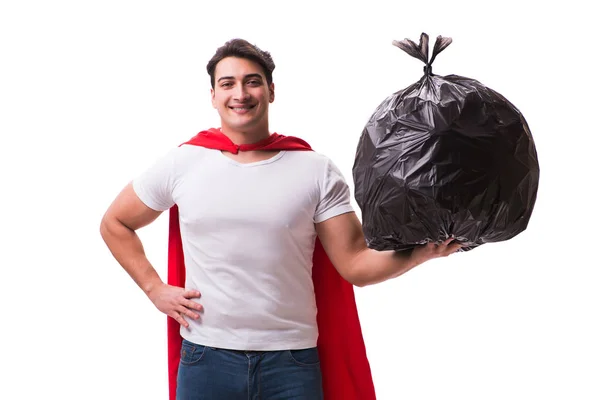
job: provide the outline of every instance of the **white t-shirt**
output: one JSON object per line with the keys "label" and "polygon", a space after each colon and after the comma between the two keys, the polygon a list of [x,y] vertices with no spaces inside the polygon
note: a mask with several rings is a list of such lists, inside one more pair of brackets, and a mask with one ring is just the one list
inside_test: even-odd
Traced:
{"label": "white t-shirt", "polygon": [[184,145],[173,150],[133,181],[133,188],[141,200],[153,210],[164,211],[177,204],[179,209],[180,226],[186,269],[186,288],[198,290],[201,294],[199,301],[205,309],[199,320],[188,319],[190,328],[181,327],[181,335],[187,340],[207,346],[239,350],[281,350],[314,347],[317,341],[316,307],[312,277],[312,258],[316,236],[314,224],[353,210],[348,186],[339,170],[328,158],[313,151],[282,151],[268,160],[243,164],[229,158],[219,151],[191,145]]}

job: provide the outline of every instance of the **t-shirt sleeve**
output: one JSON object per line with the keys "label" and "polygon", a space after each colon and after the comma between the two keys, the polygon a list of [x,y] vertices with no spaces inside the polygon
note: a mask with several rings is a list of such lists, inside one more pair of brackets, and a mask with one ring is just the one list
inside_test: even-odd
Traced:
{"label": "t-shirt sleeve", "polygon": [[320,199],[315,212],[315,223],[319,223],[338,215],[354,211],[350,201],[350,190],[341,172],[334,163],[328,160],[326,166],[324,176],[321,183]]}
{"label": "t-shirt sleeve", "polygon": [[175,169],[175,156],[176,148],[158,160],[149,168],[133,180],[132,184],[134,191],[143,203],[149,207],[157,211],[164,211],[172,207],[175,203],[173,197],[173,193]]}

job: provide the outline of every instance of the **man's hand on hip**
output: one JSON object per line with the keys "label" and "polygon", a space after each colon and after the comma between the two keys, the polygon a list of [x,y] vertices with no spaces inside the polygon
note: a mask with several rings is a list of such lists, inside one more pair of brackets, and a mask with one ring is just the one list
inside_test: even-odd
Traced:
{"label": "man's hand on hip", "polygon": [[195,319],[200,318],[199,312],[203,310],[203,306],[190,299],[201,297],[201,294],[195,290],[187,290],[183,288],[169,285],[163,283],[150,291],[148,296],[155,306],[163,313],[173,318],[184,327],[190,327],[184,317]]}

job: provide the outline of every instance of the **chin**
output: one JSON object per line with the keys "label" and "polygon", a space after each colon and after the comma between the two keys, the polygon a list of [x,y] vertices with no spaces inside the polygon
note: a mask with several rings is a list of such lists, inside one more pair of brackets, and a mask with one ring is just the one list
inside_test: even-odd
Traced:
{"label": "chin", "polygon": [[231,128],[240,131],[246,131],[255,129],[261,125],[261,121],[253,120],[250,120],[246,121],[229,121],[226,125]]}
{"label": "chin", "polygon": [[221,126],[237,132],[244,133],[249,132],[255,129],[255,125],[245,124],[236,124],[226,123]]}

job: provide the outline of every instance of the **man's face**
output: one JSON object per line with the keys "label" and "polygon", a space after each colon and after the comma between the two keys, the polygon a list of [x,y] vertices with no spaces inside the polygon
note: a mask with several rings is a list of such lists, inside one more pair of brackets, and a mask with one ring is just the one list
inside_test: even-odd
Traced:
{"label": "man's face", "polygon": [[262,68],[259,64],[246,59],[234,57],[226,57],[217,64],[215,70],[215,88],[211,89],[212,103],[220,115],[222,126],[241,132],[257,129],[268,129],[268,104],[274,101],[274,83],[268,85]]}

